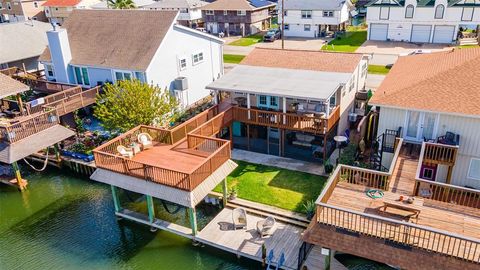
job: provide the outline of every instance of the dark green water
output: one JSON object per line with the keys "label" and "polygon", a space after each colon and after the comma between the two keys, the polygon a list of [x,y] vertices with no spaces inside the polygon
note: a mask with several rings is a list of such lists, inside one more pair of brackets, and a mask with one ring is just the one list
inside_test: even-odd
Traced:
{"label": "dark green water", "polygon": [[238,260],[234,255],[212,248],[192,246],[190,240],[162,231],[151,233],[148,227],[123,220],[118,222],[115,217],[110,187],[66,174],[53,171],[31,174],[25,177],[29,180],[28,191],[21,193],[12,187],[0,186],[0,269],[150,269],[259,269],[259,264],[245,259]]}

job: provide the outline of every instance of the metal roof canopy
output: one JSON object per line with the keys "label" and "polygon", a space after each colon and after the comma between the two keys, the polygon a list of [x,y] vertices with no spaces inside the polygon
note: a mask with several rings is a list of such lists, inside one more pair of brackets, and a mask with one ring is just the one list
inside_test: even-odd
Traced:
{"label": "metal roof canopy", "polygon": [[223,76],[210,84],[206,88],[212,90],[235,92],[241,92],[264,95],[270,95],[291,98],[326,100],[334,94],[340,86],[345,85],[351,77],[352,73],[325,72],[306,70],[250,66],[244,65],[239,65]]}

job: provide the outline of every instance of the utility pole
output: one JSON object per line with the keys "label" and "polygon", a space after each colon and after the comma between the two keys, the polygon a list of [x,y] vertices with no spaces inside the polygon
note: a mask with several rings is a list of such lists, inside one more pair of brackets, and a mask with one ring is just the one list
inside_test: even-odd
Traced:
{"label": "utility pole", "polygon": [[282,50],[285,49],[284,44],[284,13],[285,15],[284,8],[284,0],[282,0],[281,16],[282,20],[281,27],[281,44]]}

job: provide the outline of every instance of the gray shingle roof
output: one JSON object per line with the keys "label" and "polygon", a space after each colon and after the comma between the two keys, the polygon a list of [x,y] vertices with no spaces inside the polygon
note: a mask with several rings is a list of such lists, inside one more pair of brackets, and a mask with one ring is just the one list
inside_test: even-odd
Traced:
{"label": "gray shingle roof", "polygon": [[33,27],[31,22],[5,23],[0,24],[0,63],[6,63],[28,58],[37,57],[42,53],[48,43],[46,35],[46,31],[52,28],[50,24],[37,21],[33,21]]}

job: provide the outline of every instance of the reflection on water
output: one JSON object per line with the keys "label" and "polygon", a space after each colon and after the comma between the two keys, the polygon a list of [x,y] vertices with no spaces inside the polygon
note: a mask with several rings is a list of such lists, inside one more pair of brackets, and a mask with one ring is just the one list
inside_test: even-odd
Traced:
{"label": "reflection on water", "polygon": [[[148,227],[123,220],[117,222],[115,215],[109,187],[55,171],[37,173],[26,176],[29,181],[29,189],[22,194],[14,188],[0,185],[0,269],[259,269],[259,264],[245,259],[237,260],[235,256],[209,247],[193,247],[190,240],[162,231],[151,233]],[[199,211],[199,220],[206,220],[216,211],[205,207],[206,211]],[[188,217],[180,210],[176,219],[188,222]],[[157,201],[155,206],[159,215],[164,209]]]}

